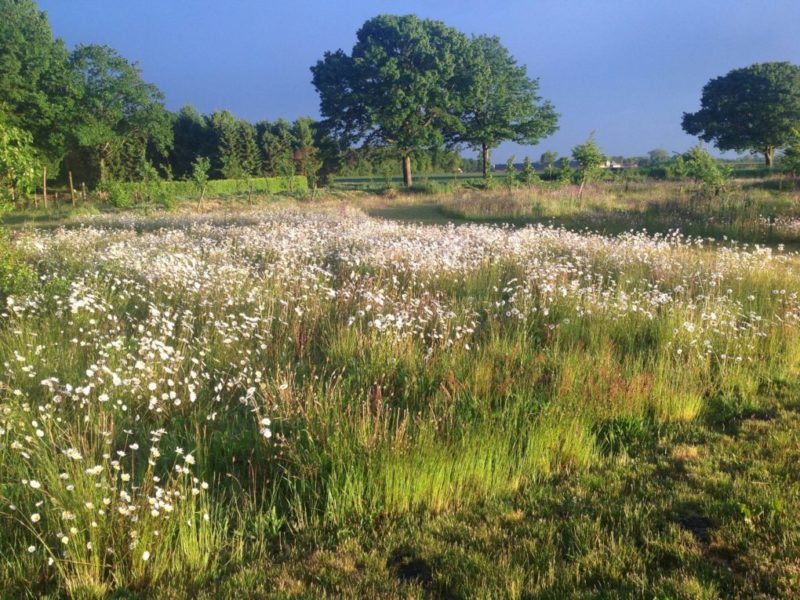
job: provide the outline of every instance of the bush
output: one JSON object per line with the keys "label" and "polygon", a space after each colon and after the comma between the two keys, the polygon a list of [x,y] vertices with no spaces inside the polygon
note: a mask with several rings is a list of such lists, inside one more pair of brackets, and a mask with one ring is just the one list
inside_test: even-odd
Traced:
{"label": "bush", "polygon": [[708,152],[698,145],[694,147],[682,157],[686,168],[686,174],[700,184],[704,193],[711,195],[718,195],[727,181],[730,175],[730,169],[727,167],[721,167],[717,161]]}
{"label": "bush", "polygon": [[37,158],[35,149],[33,148],[31,135],[23,130],[10,126],[0,119],[0,201],[4,204],[17,201],[20,197],[24,197],[33,193],[41,166]]}
{"label": "bush", "polygon": [[128,184],[114,181],[107,181],[102,183],[98,189],[104,199],[111,205],[118,208],[126,208],[132,206],[134,197],[133,194],[132,184]]}
{"label": "bush", "polygon": [[406,193],[419,194],[432,194],[447,193],[453,191],[457,185],[451,181],[423,181],[421,182],[415,183],[408,187],[403,189]]}
{"label": "bush", "polygon": [[399,196],[399,191],[397,187],[392,185],[387,185],[379,191],[380,195],[390,199],[393,199]]}
{"label": "bush", "polygon": [[202,201],[207,190],[209,178],[208,176],[211,164],[209,158],[200,155],[192,164],[192,168],[191,181],[196,189],[198,194],[198,201]]}
{"label": "bush", "polygon": [[161,180],[154,180],[146,182],[141,182],[139,194],[142,201],[154,204],[168,210],[174,209],[177,204],[177,198],[173,189],[169,186],[169,182],[165,182]]}
{"label": "bush", "polygon": [[660,180],[666,180],[671,176],[670,169],[671,161],[668,163],[661,163],[657,165],[642,167],[638,169],[639,173],[644,177]]}
{"label": "bush", "polygon": [[573,179],[574,174],[573,170],[570,166],[568,158],[564,157],[559,162],[559,167],[557,173],[557,179],[560,183],[565,184],[571,183]]}
{"label": "bush", "polygon": [[294,176],[290,177],[274,177],[242,179],[213,180],[208,182],[207,195],[224,195],[245,194],[249,192],[258,193],[302,192],[308,190],[308,182],[306,176]]}
{"label": "bush", "polygon": [[786,148],[779,164],[794,175],[800,175],[800,130],[794,130],[791,144]]}
{"label": "bush", "polygon": [[474,190],[484,190],[489,191],[497,189],[501,186],[495,177],[490,177],[485,179],[474,179],[462,180],[459,182],[461,187]]}
{"label": "bush", "polygon": [[519,174],[518,179],[521,184],[530,187],[540,180],[534,168],[532,163],[527,156],[524,160],[522,169]]}
{"label": "bush", "polygon": [[169,183],[161,180],[149,180],[135,183],[129,183],[110,181],[103,183],[99,189],[103,198],[112,206],[119,208],[127,208],[137,204],[154,204],[167,209],[175,208],[177,202],[175,193],[170,188]]}
{"label": "bush", "polygon": [[[146,176],[141,182],[104,182],[99,189],[108,203],[119,208],[125,208],[141,202],[150,203],[169,209],[176,207],[178,197],[196,199],[198,193],[197,184],[193,181],[165,181],[157,177]],[[293,177],[280,177],[216,180],[207,181],[205,197],[237,195],[252,193],[265,193],[272,194],[286,192],[308,192],[308,182],[306,176],[295,176]]]}

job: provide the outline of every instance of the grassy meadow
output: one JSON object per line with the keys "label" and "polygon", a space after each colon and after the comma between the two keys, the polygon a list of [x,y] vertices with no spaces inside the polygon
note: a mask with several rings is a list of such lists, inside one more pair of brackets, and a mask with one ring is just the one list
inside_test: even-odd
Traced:
{"label": "grassy meadow", "polygon": [[800,239],[800,193],[791,179],[773,178],[765,180],[741,180],[729,183],[727,189],[718,194],[706,194],[691,182],[659,181],[630,181],[602,182],[589,187],[580,196],[574,186],[539,186],[496,191],[488,194],[464,191],[443,197],[436,208],[445,217],[476,222],[526,224],[537,223],[616,234],[644,229],[652,233],[668,233],[675,230],[687,235],[769,244],[789,243],[796,244]]}
{"label": "grassy meadow", "polygon": [[793,248],[800,237],[798,192],[769,182],[704,199],[675,184],[605,184],[576,197],[575,189],[459,192],[426,199],[348,198],[145,215],[126,212],[68,217],[53,228],[17,227],[0,243],[0,365],[0,597],[100,598],[341,597],[563,598],[568,597],[711,598],[787,598],[800,594],[800,257]]}

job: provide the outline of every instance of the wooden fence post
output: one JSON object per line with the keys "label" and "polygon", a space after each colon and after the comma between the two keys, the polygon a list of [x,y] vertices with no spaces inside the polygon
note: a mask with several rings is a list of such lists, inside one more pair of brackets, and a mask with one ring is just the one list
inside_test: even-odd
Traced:
{"label": "wooden fence post", "polygon": [[47,168],[45,165],[43,168],[43,175],[42,179],[43,189],[43,197],[44,207],[46,211],[48,207],[47,186]]}
{"label": "wooden fence post", "polygon": [[75,192],[73,184],[73,179],[72,172],[68,170],[68,175],[70,191],[71,201],[73,207],[75,207]]}

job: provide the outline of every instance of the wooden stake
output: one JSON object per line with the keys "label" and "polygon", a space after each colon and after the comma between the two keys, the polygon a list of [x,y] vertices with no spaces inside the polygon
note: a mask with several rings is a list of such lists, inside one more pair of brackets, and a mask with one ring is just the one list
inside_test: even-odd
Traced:
{"label": "wooden stake", "polygon": [[71,201],[73,208],[75,205],[75,190],[74,190],[72,173],[70,170],[68,173],[70,191]]}
{"label": "wooden stake", "polygon": [[86,199],[86,187],[85,182],[82,182],[82,199],[85,203]]}
{"label": "wooden stake", "polygon": [[42,179],[43,185],[43,194],[44,208],[46,209],[48,208],[47,187],[47,168],[45,165],[43,168],[43,175]]}

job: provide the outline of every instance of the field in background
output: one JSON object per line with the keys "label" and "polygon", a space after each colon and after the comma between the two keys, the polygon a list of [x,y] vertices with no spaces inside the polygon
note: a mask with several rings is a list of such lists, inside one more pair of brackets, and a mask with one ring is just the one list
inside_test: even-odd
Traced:
{"label": "field in background", "polygon": [[[800,254],[773,244],[796,242],[797,190],[745,185],[723,197],[702,199],[689,186],[616,183],[591,188],[578,199],[576,187],[407,197],[342,195],[323,200],[210,199],[203,214],[179,213],[63,215],[67,227],[50,231],[18,227],[2,245],[0,268],[4,311],[0,333],[0,524],[0,588],[12,596],[41,594],[228,597],[339,595],[398,597],[558,597],[599,594],[656,597],[790,597],[800,591],[800,411]],[[774,245],[739,244],[723,236]]]}
{"label": "field in background", "polygon": [[[447,190],[459,185],[469,187],[486,187],[486,182],[480,172],[458,172],[454,173],[422,173],[414,175],[414,183],[422,189],[438,186]],[[384,176],[337,176],[332,180],[332,189],[369,191],[377,191],[390,186],[401,188],[403,183],[402,175],[396,174]],[[667,179],[667,169],[663,166],[656,165],[645,167],[627,167],[621,170],[609,171],[604,174],[604,178],[610,180],[617,179],[621,180],[630,179],[642,180],[649,178]],[[778,170],[764,167],[762,163],[753,163],[741,162],[729,163],[718,161],[723,165],[730,167],[732,176],[736,178],[749,179],[760,179],[774,176]],[[558,180],[558,166],[549,169],[537,164],[536,170],[537,176],[545,182]],[[501,188],[506,174],[504,165],[496,165],[492,172],[496,184]],[[517,177],[522,172],[522,163],[515,163]],[[573,162],[573,167],[577,165]]]}
{"label": "field in background", "polygon": [[513,223],[517,225],[544,223],[576,230],[586,229],[611,234],[634,230],[665,234],[679,229],[683,234],[758,243],[797,243],[800,239],[800,191],[792,181],[774,180],[766,182],[741,183],[718,195],[700,194],[692,184],[669,182],[614,182],[592,186],[579,196],[573,187],[561,187],[499,191],[491,194],[466,191],[445,196],[437,201],[438,210],[446,217],[475,222]]}

